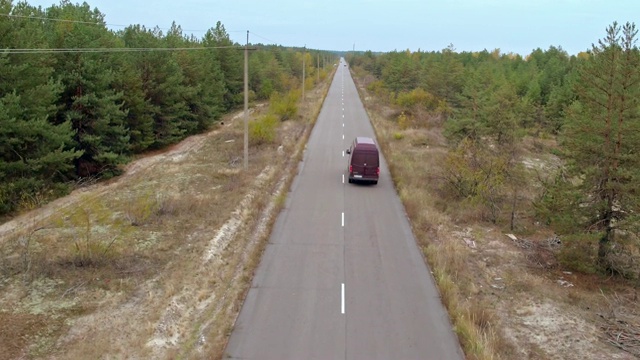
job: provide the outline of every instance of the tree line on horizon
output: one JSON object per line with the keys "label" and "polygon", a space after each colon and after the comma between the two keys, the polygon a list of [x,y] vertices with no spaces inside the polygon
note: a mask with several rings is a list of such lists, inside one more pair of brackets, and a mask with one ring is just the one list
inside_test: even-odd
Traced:
{"label": "tree line on horizon", "polygon": [[[440,174],[434,174],[434,182],[441,185],[433,193],[444,194],[443,209],[454,202],[482,207],[485,219],[517,231],[514,221],[518,212],[548,226],[559,236],[563,243],[560,259],[568,267],[587,272],[598,271],[621,274],[632,279],[640,279],[640,138],[640,51],[637,45],[637,30],[634,23],[614,23],[606,29],[606,35],[587,51],[571,56],[559,47],[538,48],[525,57],[515,54],[501,54],[499,50],[475,52],[458,52],[451,46],[441,51],[425,52],[398,51],[375,55],[370,52],[348,55],[352,69],[361,69],[367,74],[366,89],[399,110],[396,120],[400,127],[440,127],[450,149]],[[531,172],[525,169],[522,147],[527,139],[543,151],[551,152],[559,161],[559,166],[539,169],[532,185]],[[534,200],[525,202],[525,189],[535,189]],[[549,148],[544,146],[550,139],[554,145]]]}
{"label": "tree line on horizon", "polygon": [[[150,29],[140,25],[131,25],[115,32],[107,28],[104,14],[85,3],[76,5],[66,0],[45,9],[21,1],[15,4],[10,0],[0,0],[0,28],[0,94],[0,216],[67,193],[74,182],[89,178],[107,178],[118,175],[123,164],[130,160],[132,155],[166,147],[187,137],[210,129],[224,113],[241,106],[243,99],[244,53],[241,46],[231,40],[222,23],[218,22],[200,38],[184,34],[180,26],[174,23],[165,33],[157,27]],[[313,86],[315,73],[324,71],[306,50],[259,44],[249,57],[249,84],[251,101],[266,100],[272,96],[297,90],[302,86],[303,60],[306,56],[307,86]],[[335,58],[333,54],[317,52],[319,56]],[[172,48],[190,50],[157,51]],[[156,51],[139,51],[135,49],[156,49]]]}

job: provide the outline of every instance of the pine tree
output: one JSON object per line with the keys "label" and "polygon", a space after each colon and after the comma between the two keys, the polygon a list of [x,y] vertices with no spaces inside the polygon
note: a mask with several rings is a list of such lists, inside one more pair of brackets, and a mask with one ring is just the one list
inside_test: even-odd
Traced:
{"label": "pine tree", "polygon": [[426,56],[422,63],[423,83],[426,90],[444,100],[451,106],[458,106],[459,94],[462,90],[463,83],[464,67],[456,55],[454,46],[450,44],[447,48],[443,49],[441,53]]}
{"label": "pine tree", "polygon": [[[152,124],[153,143],[148,148],[160,148],[178,142],[186,136],[186,131],[182,119],[190,117],[188,106],[183,96],[186,91],[184,84],[184,76],[182,70],[172,54],[167,51],[153,51],[149,52],[143,52],[130,57],[139,73],[144,102],[137,101],[139,107],[135,119],[144,121],[141,125],[148,126],[147,118],[153,119]],[[168,46],[161,31],[157,28],[150,30],[136,24],[125,29],[122,36],[126,47],[139,48],[162,48]]]}
{"label": "pine tree", "polygon": [[276,84],[281,83],[282,76],[283,76],[281,67],[272,51],[258,51],[251,54],[249,60],[249,88],[261,99],[268,99],[274,91],[282,92],[282,89],[276,88]]}
{"label": "pine tree", "polygon": [[[54,61],[50,57],[42,54],[11,54],[0,57],[0,103],[0,214],[12,211],[37,197],[49,197],[45,193],[55,189],[64,191],[64,186],[58,185],[69,180],[73,167],[73,161],[83,153],[73,150],[73,134],[70,122],[63,122],[57,125],[49,121],[55,115],[56,109],[55,105],[61,90],[60,84],[52,79]],[[7,48],[40,48],[45,47],[43,28],[36,22],[22,18],[0,18],[0,27],[6,30],[0,38],[0,46]],[[2,9],[17,15],[42,15],[39,10],[22,3],[13,8],[4,2]]]}
{"label": "pine tree", "polygon": [[616,265],[608,258],[616,243],[616,236],[623,232],[637,229],[640,211],[640,108],[640,55],[636,43],[637,30],[634,24],[627,23],[621,27],[616,22],[607,29],[606,37],[593,46],[589,58],[579,67],[579,80],[576,84],[578,99],[569,109],[562,143],[567,161],[567,181],[563,182],[552,192],[559,204],[564,206],[565,213],[552,216],[553,223],[566,234],[592,234],[598,237],[597,262],[601,269],[615,269]]}
{"label": "pine tree", "polygon": [[458,102],[461,106],[451,119],[445,123],[445,133],[450,141],[456,143],[466,138],[477,140],[482,136],[487,133],[488,120],[488,107],[490,95],[497,90],[494,77],[495,70],[493,65],[488,63],[484,63],[476,68],[467,68],[465,74],[465,82],[460,93]]}
{"label": "pine tree", "polygon": [[[76,133],[74,137],[78,148],[85,153],[76,161],[77,172],[80,177],[99,175],[108,177],[119,174],[119,165],[125,162],[130,151],[128,130],[125,126],[126,112],[122,109],[123,103],[122,94],[115,90],[115,74],[113,56],[93,53],[69,53],[56,55],[58,63],[55,74],[64,87],[60,100],[61,106],[56,118],[57,124],[70,121]],[[107,30],[103,15],[97,9],[91,10],[88,4],[75,5],[63,0],[59,6],[53,6],[47,9],[46,15],[53,19],[73,19],[81,22],[46,22],[50,46],[58,48],[90,48],[113,47],[117,45],[115,36]]]}
{"label": "pine tree", "polygon": [[383,69],[381,78],[384,82],[386,87],[393,92],[397,93],[401,91],[408,91],[417,87],[419,79],[418,63],[414,61],[410,53],[408,51],[404,52],[396,52],[390,53],[390,60],[387,66]]}
{"label": "pine tree", "polygon": [[220,47],[214,51],[216,60],[219,64],[223,74],[224,88],[224,110],[228,110],[241,104],[243,100],[243,70],[243,53],[237,49],[231,48],[235,45],[231,40],[224,26],[218,21],[215,28],[208,30],[204,37],[203,44],[207,47]]}
{"label": "pine tree", "polygon": [[154,129],[153,107],[150,103],[150,99],[146,98],[144,88],[141,72],[137,61],[141,54],[137,53],[125,53],[114,56],[114,61],[119,71],[115,73],[114,88],[117,92],[122,93],[123,103],[122,109],[126,114],[125,125],[129,130],[129,140],[130,148],[133,153],[140,153],[146,150],[153,145],[155,141]]}
{"label": "pine tree", "polygon": [[[181,128],[188,134],[194,134],[206,130],[216,121],[220,114],[223,106],[223,79],[220,65],[215,56],[215,51],[197,50],[199,51],[180,51],[173,53],[173,57],[182,70],[183,76],[183,84],[182,97],[188,108],[188,113],[182,120]],[[174,23],[168,33],[165,39],[170,47],[198,48],[204,45],[195,39],[187,39],[182,33],[181,28]]]}
{"label": "pine tree", "polygon": [[[444,171],[446,180],[457,192],[460,199],[466,199],[484,207],[490,221],[497,222],[506,204],[510,201],[513,215],[518,195],[518,190],[522,184],[522,168],[518,146],[522,133],[519,121],[524,101],[518,97],[514,86],[506,80],[505,71],[499,63],[484,62],[475,69],[469,69],[460,99],[463,108],[445,124],[445,133],[455,149],[450,155]],[[512,215],[511,227],[514,227]]]}

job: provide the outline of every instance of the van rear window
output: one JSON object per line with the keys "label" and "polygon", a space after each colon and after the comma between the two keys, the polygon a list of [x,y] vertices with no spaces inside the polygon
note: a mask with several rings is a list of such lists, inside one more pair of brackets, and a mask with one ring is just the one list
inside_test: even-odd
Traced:
{"label": "van rear window", "polygon": [[379,166],[378,161],[378,157],[376,153],[364,152],[358,152],[353,155],[352,164],[361,166],[366,163],[368,167],[372,166],[377,167]]}

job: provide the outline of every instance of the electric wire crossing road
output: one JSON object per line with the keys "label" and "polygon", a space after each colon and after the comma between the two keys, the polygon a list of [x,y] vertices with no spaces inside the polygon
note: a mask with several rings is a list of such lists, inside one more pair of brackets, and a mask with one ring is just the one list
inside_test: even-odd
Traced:
{"label": "electric wire crossing road", "polygon": [[380,155],[380,176],[378,186],[367,186],[344,183],[347,166],[345,150],[356,136],[376,138],[345,62],[341,59],[332,83],[308,142],[306,150],[283,211],[279,215],[260,263],[225,350],[225,357],[244,359],[463,359],[463,355],[430,273],[418,249],[402,205],[393,186],[384,157]]}

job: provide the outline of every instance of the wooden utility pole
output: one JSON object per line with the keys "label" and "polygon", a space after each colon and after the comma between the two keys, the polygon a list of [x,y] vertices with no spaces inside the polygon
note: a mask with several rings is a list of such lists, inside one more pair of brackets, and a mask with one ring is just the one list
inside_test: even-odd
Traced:
{"label": "wooden utility pole", "polygon": [[244,55],[244,169],[247,170],[248,168],[248,57],[249,31],[247,31],[247,38]]}

